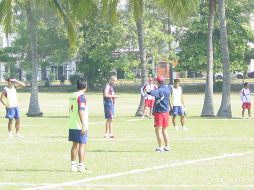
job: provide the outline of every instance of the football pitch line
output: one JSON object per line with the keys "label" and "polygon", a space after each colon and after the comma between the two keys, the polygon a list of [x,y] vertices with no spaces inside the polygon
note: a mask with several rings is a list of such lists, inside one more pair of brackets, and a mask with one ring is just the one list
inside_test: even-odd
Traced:
{"label": "football pitch line", "polygon": [[163,165],[146,168],[141,169],[137,169],[124,172],[115,173],[106,175],[102,175],[94,177],[86,178],[77,181],[73,181],[62,183],[45,185],[41,185],[36,187],[26,188],[22,190],[32,190],[51,189],[65,187],[75,186],[80,184],[81,187],[82,185],[86,188],[86,184],[83,184],[84,183],[101,180],[124,176],[133,174],[137,174],[155,170],[157,170],[169,168],[181,166],[185,166],[200,163],[216,160],[220,160],[221,159],[239,157],[244,156],[248,154],[253,154],[254,152],[252,151],[246,151],[248,152],[236,153],[229,153],[218,156],[208,157],[200,159],[195,160],[191,160],[177,163],[170,163]]}

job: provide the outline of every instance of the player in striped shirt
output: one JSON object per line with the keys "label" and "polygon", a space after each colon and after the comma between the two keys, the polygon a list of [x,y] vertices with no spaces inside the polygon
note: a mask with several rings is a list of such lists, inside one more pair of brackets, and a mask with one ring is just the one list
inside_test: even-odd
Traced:
{"label": "player in striped shirt", "polygon": [[148,78],[148,83],[144,85],[141,89],[141,95],[144,96],[144,107],[142,119],[144,119],[145,115],[146,108],[149,108],[150,112],[149,113],[149,120],[151,117],[152,113],[155,100],[154,96],[152,96],[146,93],[146,91],[150,91],[155,89],[158,87],[154,84],[153,83],[153,79],[150,75]]}

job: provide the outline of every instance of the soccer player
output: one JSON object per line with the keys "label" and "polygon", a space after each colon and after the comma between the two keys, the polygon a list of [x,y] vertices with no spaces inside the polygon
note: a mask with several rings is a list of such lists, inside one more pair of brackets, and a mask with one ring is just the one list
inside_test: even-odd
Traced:
{"label": "soccer player", "polygon": [[16,89],[17,88],[21,87],[25,87],[25,84],[22,82],[15,79],[12,79],[8,78],[7,80],[8,86],[4,88],[3,93],[2,91],[1,97],[0,99],[2,103],[6,108],[6,118],[8,118],[9,119],[8,124],[9,139],[13,137],[12,128],[13,119],[15,119],[16,137],[22,137],[22,136],[19,131],[20,131],[20,115],[17,98]]}
{"label": "soccer player", "polygon": [[105,133],[104,138],[115,138],[114,134],[113,136],[112,126],[112,122],[114,115],[115,98],[117,98],[117,97],[114,92],[114,88],[113,88],[117,81],[117,77],[113,75],[113,76],[110,77],[109,83],[107,83],[104,89],[103,98],[105,118],[106,120],[105,129]]}
{"label": "soccer player", "polygon": [[150,112],[149,113],[149,120],[151,117],[153,108],[155,100],[156,99],[152,96],[147,94],[146,91],[148,88],[150,91],[155,89],[158,87],[154,84],[153,83],[153,79],[150,75],[148,78],[148,83],[144,85],[141,89],[141,95],[144,96],[145,101],[144,103],[144,107],[142,119],[144,119],[145,115],[145,112],[146,108],[149,108]]}
{"label": "soccer player", "polygon": [[[77,92],[72,93],[72,94],[69,99],[69,141],[72,141],[73,143],[71,150],[71,171],[75,172],[77,171],[81,172],[90,173],[87,169],[84,164],[85,158],[85,154],[87,141],[88,135],[87,137],[88,125],[88,111],[87,100],[84,93],[85,93],[87,87],[87,83],[84,79],[81,79],[77,80]],[[77,165],[76,161],[77,159],[77,154],[79,159],[79,164]]]}
{"label": "soccer player", "polygon": [[158,146],[158,148],[154,151],[159,152],[169,151],[168,140],[167,128],[169,124],[169,98],[171,93],[171,89],[169,86],[165,85],[165,81],[163,77],[161,76],[160,76],[156,78],[158,85],[158,89],[157,89],[150,91],[148,89],[147,93],[155,97],[155,102],[153,110],[154,120],[155,133],[157,138]]}
{"label": "soccer player", "polygon": [[246,81],[246,83],[244,83],[244,87],[243,88],[240,92],[240,98],[242,102],[242,118],[244,118],[245,110],[246,108],[248,111],[248,115],[250,119],[251,117],[251,95],[249,87],[249,85]]}
{"label": "soccer player", "polygon": [[177,131],[179,130],[177,126],[176,127],[176,122],[175,120],[178,115],[180,116],[181,128],[183,130],[187,130],[189,129],[184,126],[184,118],[185,114],[184,109],[185,105],[184,103],[182,91],[182,87],[180,85],[180,80],[178,79],[174,79],[174,85],[172,87],[171,101],[169,102],[172,102],[173,109],[172,112],[173,115],[172,122],[175,129]]}

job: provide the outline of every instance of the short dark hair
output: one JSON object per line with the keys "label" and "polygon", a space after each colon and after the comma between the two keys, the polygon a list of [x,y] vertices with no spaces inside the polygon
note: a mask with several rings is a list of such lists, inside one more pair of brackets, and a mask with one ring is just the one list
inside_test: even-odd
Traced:
{"label": "short dark hair", "polygon": [[174,79],[174,83],[179,82],[180,82],[180,79]]}
{"label": "short dark hair", "polygon": [[87,88],[87,83],[85,79],[78,79],[77,82],[77,89],[79,90],[83,90]]}
{"label": "short dark hair", "polygon": [[245,82],[244,85],[244,87],[248,86],[248,82]]}
{"label": "short dark hair", "polygon": [[9,82],[10,80],[10,78],[7,78],[6,81]]}

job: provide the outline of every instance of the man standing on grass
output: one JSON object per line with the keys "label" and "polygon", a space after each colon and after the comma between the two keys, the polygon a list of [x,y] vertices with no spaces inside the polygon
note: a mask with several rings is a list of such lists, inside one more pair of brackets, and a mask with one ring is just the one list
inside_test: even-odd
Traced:
{"label": "man standing on grass", "polygon": [[13,137],[12,129],[12,125],[13,119],[15,119],[16,137],[22,137],[19,131],[20,131],[20,114],[18,106],[17,96],[16,92],[16,88],[23,87],[25,87],[25,84],[22,82],[15,79],[12,79],[8,78],[7,80],[8,86],[4,88],[3,92],[2,92],[0,100],[5,107],[6,109],[6,118],[8,118],[9,119],[8,124],[9,139]]}
{"label": "man standing on grass", "polygon": [[[84,93],[85,93],[87,85],[86,81],[83,79],[79,79],[77,82],[77,92],[74,92],[71,96],[69,100],[69,141],[72,141],[73,143],[71,150],[71,171],[76,172],[76,171],[89,173],[84,164],[87,139],[88,121],[88,111],[87,100]],[[76,164],[77,156],[77,154],[79,159],[79,163],[78,165]]]}
{"label": "man standing on grass", "polygon": [[251,95],[249,87],[249,85],[246,81],[246,83],[244,83],[244,87],[241,91],[240,94],[240,98],[242,102],[242,118],[244,118],[245,110],[246,108],[248,111],[248,115],[250,119],[251,117]]}
{"label": "man standing on grass", "polygon": [[115,138],[114,134],[113,136],[112,126],[112,122],[114,115],[115,98],[117,98],[117,97],[114,92],[114,88],[113,88],[117,81],[117,77],[113,75],[113,76],[110,77],[109,83],[107,83],[104,89],[103,96],[104,110],[106,122],[105,127],[105,133],[104,138]]}
{"label": "man standing on grass", "polygon": [[169,104],[169,97],[171,93],[171,88],[167,85],[165,85],[165,81],[163,77],[159,75],[156,79],[158,84],[158,89],[153,90],[151,91],[147,91],[148,94],[155,97],[155,102],[153,111],[155,132],[157,138],[158,146],[158,148],[154,151],[159,152],[169,151],[168,141],[168,137],[167,128],[169,124],[169,109],[170,111]]}
{"label": "man standing on grass", "polygon": [[144,103],[144,107],[142,119],[144,119],[145,115],[146,108],[149,108],[149,120],[151,117],[153,108],[155,100],[156,99],[152,96],[147,94],[146,92],[149,88],[150,91],[155,89],[157,88],[156,85],[153,84],[153,79],[150,75],[148,78],[148,83],[144,85],[141,89],[141,95],[144,96],[145,101]]}
{"label": "man standing on grass", "polygon": [[173,114],[172,122],[176,131],[178,131],[179,130],[177,126],[176,127],[176,122],[175,120],[177,115],[179,115],[180,116],[181,128],[183,130],[189,131],[187,130],[189,129],[184,126],[184,122],[185,110],[184,111],[185,106],[183,98],[182,89],[182,87],[180,85],[180,80],[178,79],[174,79],[174,85],[172,87],[171,99],[170,103],[171,101],[173,105],[172,115]]}

